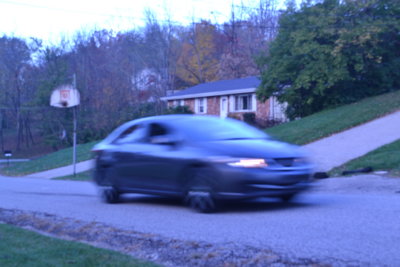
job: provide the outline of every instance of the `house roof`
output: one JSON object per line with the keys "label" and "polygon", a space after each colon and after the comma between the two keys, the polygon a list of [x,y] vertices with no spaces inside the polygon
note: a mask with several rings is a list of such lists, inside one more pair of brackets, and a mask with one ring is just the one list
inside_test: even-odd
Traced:
{"label": "house roof", "polygon": [[161,98],[163,100],[174,100],[191,98],[213,96],[234,94],[247,93],[255,92],[260,83],[260,78],[253,76],[244,78],[228,80],[223,80],[212,82],[200,84],[188,88],[169,96]]}

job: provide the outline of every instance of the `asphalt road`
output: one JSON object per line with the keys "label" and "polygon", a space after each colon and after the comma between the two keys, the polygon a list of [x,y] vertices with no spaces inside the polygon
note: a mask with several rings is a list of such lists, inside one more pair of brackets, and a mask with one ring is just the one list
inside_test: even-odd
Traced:
{"label": "asphalt road", "polygon": [[[99,201],[96,187],[90,182],[57,181],[27,178],[10,178],[0,177],[0,208],[43,212],[76,219],[106,223],[120,228],[185,240],[194,240],[215,243],[235,242],[261,248],[270,249],[283,255],[326,261],[334,264],[339,263],[347,265],[400,266],[400,184],[398,179],[372,189],[364,183],[353,182],[348,178],[322,180],[318,185],[317,189],[301,196],[291,204],[285,204],[272,200],[261,200],[249,203],[236,203],[228,205],[222,212],[215,214],[200,214],[193,212],[176,201],[161,198],[132,195],[128,196],[123,203],[115,205],[105,204]],[[361,176],[356,179],[365,179]]]}

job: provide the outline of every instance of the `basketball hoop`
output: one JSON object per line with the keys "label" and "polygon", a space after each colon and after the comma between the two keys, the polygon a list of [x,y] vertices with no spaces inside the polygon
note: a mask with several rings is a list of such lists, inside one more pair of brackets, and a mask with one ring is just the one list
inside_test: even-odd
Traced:
{"label": "basketball hoop", "polygon": [[[64,85],[60,86],[53,90],[50,99],[50,105],[54,107],[61,108],[72,108],[73,114],[73,175],[76,176],[76,131],[77,125],[76,112],[76,106],[80,104],[80,97],[79,90],[75,89],[76,83],[76,78],[74,74],[74,80],[73,82],[74,86],[68,85]],[[65,138],[64,131],[62,138]]]}
{"label": "basketball hoop", "polygon": [[62,85],[53,90],[50,100],[50,105],[54,107],[63,108],[67,108],[76,106],[80,104],[80,95],[78,90],[69,85]]}

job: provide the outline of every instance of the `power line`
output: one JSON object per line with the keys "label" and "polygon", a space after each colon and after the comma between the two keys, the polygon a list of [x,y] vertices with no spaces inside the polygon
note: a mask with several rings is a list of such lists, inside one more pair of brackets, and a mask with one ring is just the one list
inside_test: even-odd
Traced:
{"label": "power line", "polygon": [[[0,3],[4,3],[5,4],[23,6],[35,8],[51,10],[55,10],[68,13],[81,14],[87,14],[108,17],[117,17],[129,19],[133,19],[142,21],[146,21],[148,19],[143,17],[140,18],[132,16],[126,15],[107,13],[102,13],[85,10],[68,9],[51,6],[47,6],[35,4],[24,2],[12,1],[4,0],[0,0]],[[233,5],[233,6],[242,8],[249,9],[259,10],[261,8],[239,5]],[[177,21],[165,20],[160,20],[158,21],[177,23],[175,24],[179,24],[181,23]],[[211,10],[210,13],[220,13],[214,10]]]}
{"label": "power line", "polygon": [[[60,8],[56,7],[52,7],[34,4],[23,2],[17,2],[4,0],[0,0],[0,3],[2,3],[21,6],[25,6],[29,7],[36,8],[51,10],[55,10],[68,13],[73,13],[88,14],[107,17],[112,17],[112,16],[129,19],[138,20],[144,22],[145,22],[149,19],[143,17],[139,18],[131,16],[123,15],[110,14],[87,11],[67,9]],[[237,25],[238,27],[257,28],[267,29],[270,28],[276,28],[274,27],[257,25]],[[177,21],[170,20],[156,19],[156,21],[173,24],[174,25],[182,25],[182,23]],[[213,25],[220,26],[225,26],[227,22],[223,23],[213,23]],[[193,21],[193,22],[188,23],[193,25],[198,23],[198,21]],[[199,18],[199,20],[203,20],[203,18]],[[214,11],[210,11],[215,13],[217,13]]]}
{"label": "power line", "polygon": [[0,3],[3,3],[12,5],[25,6],[29,7],[36,8],[51,10],[55,10],[68,13],[75,13],[88,14],[102,16],[108,16],[106,17],[115,16],[129,18],[134,18],[133,16],[129,16],[112,14],[108,13],[109,14],[104,13],[100,13],[91,11],[75,10],[70,9],[66,9],[52,6],[53,7],[34,4],[23,2],[17,2],[13,1],[1,0]]}
{"label": "power line", "polygon": [[[68,13],[83,14],[88,14],[107,17],[117,17],[135,20],[139,20],[144,22],[149,20],[146,18],[140,18],[132,16],[124,15],[120,15],[108,13],[101,13],[89,11],[78,10],[66,9],[62,8],[45,6],[41,5],[33,4],[25,2],[19,2],[4,0],[0,0],[0,3],[30,7],[51,10],[55,10]],[[245,23],[239,21],[234,25],[239,28],[248,28],[269,30],[274,30],[278,28],[286,28],[279,25],[253,25]],[[176,25],[182,25],[182,23],[177,21],[170,20],[156,19],[157,22],[162,22],[171,24]],[[246,9],[260,10],[260,7],[252,7],[241,5],[234,4],[233,7],[238,7]],[[213,23],[213,25],[221,27],[228,25],[229,21],[223,23]],[[333,25],[328,28],[333,29],[342,28],[339,26]],[[317,28],[317,26],[306,25],[307,28]],[[329,16],[337,16],[334,14],[325,14],[324,17]],[[194,21],[190,23],[188,23],[193,25],[199,23]],[[220,12],[214,11],[209,11],[216,14]],[[399,17],[395,15],[391,17]],[[203,20],[203,17],[198,19]],[[366,25],[362,27],[369,27]],[[279,13],[275,10],[272,11]]]}
{"label": "power line", "polygon": [[[106,17],[116,17],[135,20],[143,21],[144,22],[148,20],[148,18],[142,17],[137,17],[126,15],[107,13],[102,13],[84,10],[78,10],[68,9],[51,6],[46,6],[34,4],[23,2],[18,2],[3,0],[1,0],[0,3],[3,3],[13,5],[23,6],[42,9],[51,10],[61,11],[61,12],[77,14],[87,14]],[[170,20],[163,20],[157,19],[157,21],[168,22],[168,23],[177,24],[181,25],[181,22]]]}

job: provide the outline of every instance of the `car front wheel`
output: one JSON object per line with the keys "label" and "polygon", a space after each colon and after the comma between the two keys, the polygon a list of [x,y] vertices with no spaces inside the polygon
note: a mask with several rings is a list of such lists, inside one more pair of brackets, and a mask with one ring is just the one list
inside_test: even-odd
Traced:
{"label": "car front wheel", "polygon": [[112,204],[117,203],[120,201],[120,195],[118,191],[113,187],[107,187],[100,189],[102,190],[101,195],[104,202]]}
{"label": "car front wheel", "polygon": [[205,168],[201,168],[195,170],[191,172],[191,176],[188,183],[185,195],[185,203],[191,208],[199,212],[206,213],[214,212],[217,208],[216,201],[213,196],[213,192],[214,192],[212,184],[210,181],[212,176],[212,172]]}

